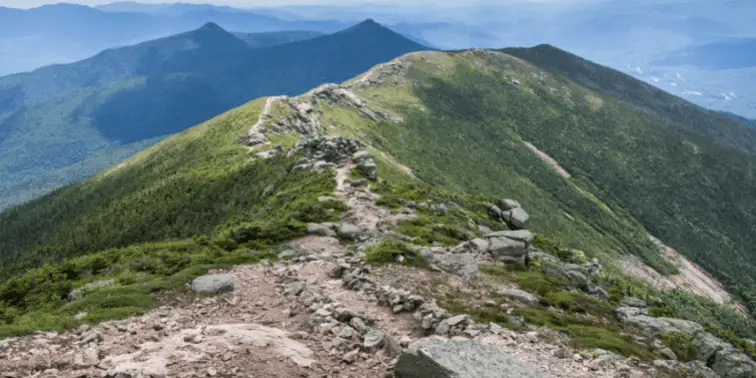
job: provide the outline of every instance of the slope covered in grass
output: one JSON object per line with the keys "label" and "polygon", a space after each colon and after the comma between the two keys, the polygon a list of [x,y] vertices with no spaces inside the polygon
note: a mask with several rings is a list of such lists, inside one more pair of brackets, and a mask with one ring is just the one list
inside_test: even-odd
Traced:
{"label": "slope covered in grass", "polygon": [[[754,156],[739,149],[728,147],[725,140],[708,137],[707,130],[684,126],[686,119],[674,118],[675,113],[662,111],[675,108],[675,103],[663,103],[654,110],[631,99],[643,97],[640,93],[619,94],[594,88],[569,78],[588,75],[580,72],[558,75],[552,70],[501,52],[471,51],[443,54],[415,54],[401,78],[403,84],[395,85],[392,77],[385,78],[382,85],[354,90],[360,95],[392,108],[404,117],[404,123],[351,121],[372,136],[374,143],[392,153],[424,180],[456,190],[517,198],[535,214],[533,228],[559,238],[564,244],[600,255],[615,252],[636,254],[660,271],[668,269],[646,243],[646,231],[693,259],[747,301],[756,293],[753,276],[756,260],[750,249],[755,240]],[[700,124],[722,125],[723,133],[731,126],[752,137],[753,129],[729,123],[733,120],[704,110],[683,102],[684,108],[694,108]],[[573,176],[568,179],[561,177],[522,144],[527,141],[548,154]],[[627,82],[610,82],[626,88],[639,83],[624,77]]]}

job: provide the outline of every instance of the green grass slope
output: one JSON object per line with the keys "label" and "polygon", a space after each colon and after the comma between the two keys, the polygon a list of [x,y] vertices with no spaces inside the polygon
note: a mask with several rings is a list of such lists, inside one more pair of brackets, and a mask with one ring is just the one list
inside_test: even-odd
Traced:
{"label": "green grass slope", "polygon": [[[644,241],[646,230],[693,259],[742,297],[752,311],[756,306],[751,300],[756,292],[756,257],[752,252],[756,234],[755,157],[706,135],[706,130],[692,130],[670,114],[627,99],[644,97],[639,92],[622,96],[587,86],[539,65],[502,52],[467,52],[415,56],[403,79],[404,85],[396,86],[391,79],[385,79],[383,85],[356,92],[398,112],[406,121],[362,126],[378,146],[385,148],[427,181],[460,191],[517,198],[535,214],[533,228],[557,237],[567,245],[596,253],[635,253],[657,269],[665,269]],[[555,159],[573,176],[569,179],[561,178],[522,144],[526,140]],[[684,107],[696,108],[700,124],[720,125],[721,116],[684,103]],[[726,117],[721,128],[731,127]]]}
{"label": "green grass slope", "polygon": [[[265,100],[257,100],[161,142],[123,163],[84,182],[72,185],[21,206],[6,210],[1,216],[3,248],[0,293],[0,335],[18,334],[41,328],[60,329],[72,324],[71,315],[84,311],[88,322],[131,315],[149,308],[154,300],[153,292],[180,286],[188,279],[212,267],[254,261],[264,255],[269,247],[306,233],[305,222],[336,220],[344,205],[334,202],[319,202],[316,198],[333,192],[335,185],[332,173],[290,172],[295,160],[284,157],[252,163],[245,148],[234,142],[258,117]],[[67,292],[97,277],[115,279],[118,285],[72,305],[67,305]],[[240,226],[254,236],[254,249],[222,249],[208,241]]]}

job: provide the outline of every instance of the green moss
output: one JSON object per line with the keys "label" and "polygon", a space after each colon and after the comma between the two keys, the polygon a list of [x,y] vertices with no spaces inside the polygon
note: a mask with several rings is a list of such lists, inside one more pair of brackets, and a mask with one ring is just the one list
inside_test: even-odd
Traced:
{"label": "green moss", "polygon": [[515,275],[515,272],[524,272],[527,268],[521,266],[516,264],[505,264],[501,265],[483,265],[478,268],[483,273],[508,279],[514,279]]}
{"label": "green moss", "polygon": [[404,235],[412,237],[415,244],[430,246],[435,242],[440,242],[447,246],[455,246],[464,241],[468,240],[469,232],[452,225],[433,223],[435,219],[426,215],[417,218],[400,222],[395,230]]}
{"label": "green moss", "polygon": [[407,265],[420,266],[424,266],[424,264],[418,252],[417,252],[405,243],[395,240],[385,239],[380,242],[372,245],[367,248],[365,252],[365,259],[370,262],[375,263],[397,263],[403,258],[402,264]]}
{"label": "green moss", "polygon": [[644,360],[653,360],[656,356],[644,346],[634,342],[630,336],[621,335],[617,330],[610,327],[594,325],[592,321],[570,315],[557,313],[535,308],[519,308],[515,313],[523,316],[528,323],[547,327],[554,330],[566,333],[570,338],[570,344],[579,349],[592,349],[599,348],[615,352],[624,356],[636,356]]}
{"label": "green moss", "polygon": [[611,317],[615,309],[610,303],[590,296],[583,293],[572,292],[568,291],[559,291],[557,292],[550,292],[545,295],[544,302],[548,305],[574,313],[586,313],[603,317]]}
{"label": "green moss", "polygon": [[599,327],[575,325],[569,325],[566,332],[571,336],[571,344],[578,348],[587,349],[593,349],[598,348],[612,351],[624,356],[636,356],[643,360],[649,361],[658,357],[644,346],[633,341],[630,336],[622,335],[614,330]]}
{"label": "green moss", "polygon": [[529,292],[537,293],[543,296],[551,292],[566,289],[570,286],[567,280],[561,278],[545,276],[541,271],[528,271],[526,272],[520,272],[516,274],[515,281],[520,287],[522,289]]}
{"label": "green moss", "polygon": [[679,361],[686,362],[692,361],[697,359],[697,350],[692,344],[692,335],[673,332],[668,333],[661,333],[660,336],[661,342],[672,350]]}

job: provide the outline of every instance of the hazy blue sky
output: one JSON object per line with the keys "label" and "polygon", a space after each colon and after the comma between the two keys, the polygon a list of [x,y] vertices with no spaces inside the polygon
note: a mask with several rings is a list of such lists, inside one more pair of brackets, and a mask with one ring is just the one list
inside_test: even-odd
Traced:
{"label": "hazy blue sky", "polygon": [[[430,3],[433,1],[427,0],[351,0],[347,2],[340,0],[238,0],[139,0],[140,3],[170,3],[177,2],[224,5],[241,6],[269,6],[295,4],[327,4],[340,5],[360,3],[380,3],[384,4],[399,3],[422,3],[426,2]],[[94,5],[114,2],[116,0],[74,0],[60,1],[38,0],[0,0],[0,6],[20,8],[30,8],[39,6],[45,4],[50,4],[62,2],[75,3],[89,5]]]}

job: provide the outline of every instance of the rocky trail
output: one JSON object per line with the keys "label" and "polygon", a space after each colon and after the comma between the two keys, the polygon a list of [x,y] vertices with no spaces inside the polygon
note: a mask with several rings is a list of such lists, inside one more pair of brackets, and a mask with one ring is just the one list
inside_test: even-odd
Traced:
{"label": "rocky trail", "polygon": [[[535,235],[527,230],[530,217],[517,201],[503,199],[489,207],[488,216],[508,229],[491,233],[467,218],[483,235],[453,247],[415,245],[412,238],[393,231],[397,223],[418,217],[421,210],[445,214],[457,203],[413,202],[396,211],[378,205],[379,195],[371,190],[371,183],[378,180],[376,159],[359,139],[323,135],[319,114],[312,110],[317,101],[338,101],[357,107],[365,117],[389,117],[366,106],[361,100],[340,86],[326,85],[309,92],[302,103],[284,96],[268,98],[256,123],[240,141],[252,150],[268,143],[265,132],[296,131],[303,136],[287,154],[301,157],[291,171],[333,171],[336,181],[334,194],[318,201],[342,201],[348,208],[337,223],[307,224],[308,235],[282,244],[278,259],[216,271],[195,279],[185,290],[161,295],[159,307],[141,316],[60,333],[39,332],[30,336],[0,340],[0,378],[107,377],[111,378],[188,377],[469,378],[589,378],[682,377],[681,369],[706,377],[741,378],[756,370],[756,363],[694,323],[678,319],[649,317],[645,302],[631,298],[615,311],[619,320],[641,331],[630,336],[666,359],[646,361],[600,349],[578,350],[565,334],[530,324],[512,311],[540,305],[538,297],[514,285],[481,273],[479,264],[522,265],[538,259],[557,276],[568,279],[578,292],[605,299],[608,294],[590,281],[603,270],[596,260],[580,259],[565,261],[532,248]],[[404,255],[395,256],[396,264],[371,264],[365,253],[386,240],[400,240],[415,251],[424,268],[404,265]],[[678,362],[672,352],[658,341],[660,332],[687,332],[700,348],[700,361]],[[406,69],[406,62],[396,60],[368,72],[357,82],[365,86],[396,70]],[[287,105],[291,112],[272,124],[265,125],[277,100]],[[489,322],[476,315],[483,312],[508,321]],[[280,147],[254,155],[265,158],[284,151]],[[463,297],[465,308],[447,305]],[[562,315],[565,310],[549,307],[548,312]]]}
{"label": "rocky trail", "polygon": [[[333,195],[350,206],[339,226],[310,225],[310,235],[284,244],[281,260],[214,272],[194,280],[189,293],[162,297],[160,307],[144,315],[64,333],[42,333],[0,342],[0,371],[3,377],[110,377],[121,378],[156,377],[335,377],[353,378],[397,376],[404,377],[653,377],[655,367],[604,351],[579,351],[568,347],[566,339],[548,330],[530,326],[526,332],[515,332],[493,323],[477,323],[467,314],[454,314],[440,307],[427,289],[440,281],[460,292],[480,291],[485,279],[468,277],[463,266],[471,262],[456,261],[446,249],[432,248],[432,269],[425,270],[397,265],[372,266],[364,262],[360,251],[390,235],[389,227],[397,221],[396,215],[376,204],[377,197],[363,180],[348,180],[351,169],[370,165],[370,159],[358,152],[347,157],[336,171],[337,190]],[[523,298],[484,304],[506,308],[516,305]],[[432,368],[417,369],[432,362],[445,368]]]}

